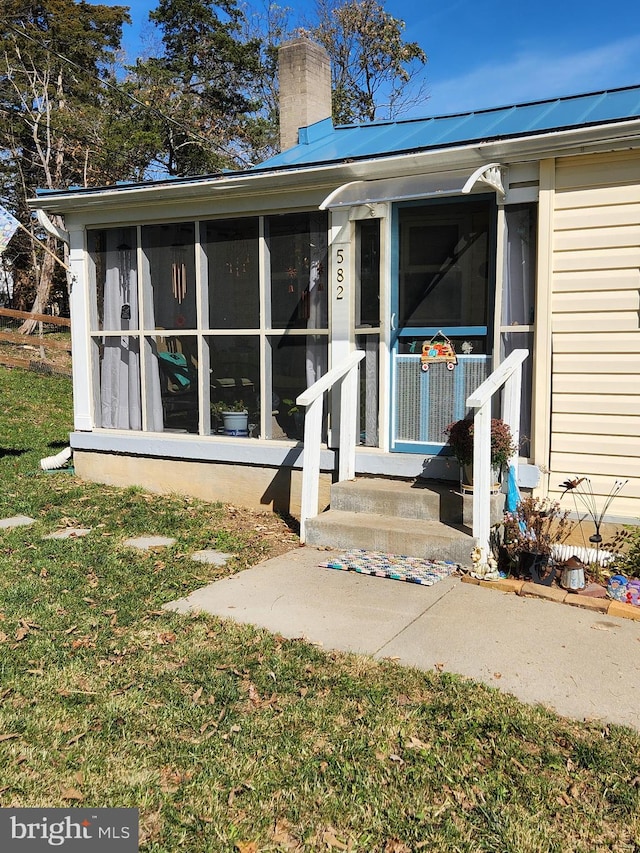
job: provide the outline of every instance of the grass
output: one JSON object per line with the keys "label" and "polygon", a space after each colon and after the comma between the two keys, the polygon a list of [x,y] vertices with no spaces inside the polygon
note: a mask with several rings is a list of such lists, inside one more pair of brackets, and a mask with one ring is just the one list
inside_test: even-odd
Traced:
{"label": "grass", "polygon": [[[549,853],[640,850],[640,735],[627,728],[564,720],[541,708],[528,707],[499,692],[444,673],[422,673],[385,661],[324,652],[313,646],[204,615],[184,616],[163,611],[162,604],[223,574],[236,571],[296,541],[283,522],[225,506],[82,483],[66,472],[43,473],[37,462],[66,444],[71,423],[68,380],[0,369],[2,404],[0,415],[0,517],[26,513],[37,520],[33,526],[0,533],[0,806],[126,806],[140,809],[141,850],[171,853],[352,850],[367,853],[406,853],[419,850]],[[177,543],[169,549],[138,553],[123,546],[124,537],[138,533],[171,534]],[[187,555],[203,547],[218,547],[235,555],[225,568],[194,563]],[[87,537],[63,541],[42,539],[44,534],[69,524],[93,528]]]}

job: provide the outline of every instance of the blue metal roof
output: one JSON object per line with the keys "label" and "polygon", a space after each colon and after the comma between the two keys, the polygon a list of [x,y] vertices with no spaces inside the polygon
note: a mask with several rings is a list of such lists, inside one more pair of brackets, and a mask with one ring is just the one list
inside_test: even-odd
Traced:
{"label": "blue metal roof", "polygon": [[292,167],[374,157],[499,139],[525,136],[640,118],[640,85],[618,89],[483,110],[468,113],[336,127],[327,119],[300,131],[300,143],[255,167],[260,170]]}

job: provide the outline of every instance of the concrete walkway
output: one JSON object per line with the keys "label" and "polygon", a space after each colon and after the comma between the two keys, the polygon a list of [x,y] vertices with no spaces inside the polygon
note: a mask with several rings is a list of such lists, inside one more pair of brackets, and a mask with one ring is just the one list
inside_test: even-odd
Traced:
{"label": "concrete walkway", "polygon": [[521,597],[462,582],[453,576],[428,587],[318,567],[329,556],[327,552],[306,546],[212,584],[166,606],[180,612],[199,610],[264,628],[289,638],[302,638],[327,648],[387,658],[427,671],[446,671],[466,676],[512,694],[524,702],[548,706],[560,714],[577,719],[599,719],[640,729],[640,623],[536,598]]}
{"label": "concrete walkway", "polygon": [[[577,719],[596,719],[640,728],[640,622],[538,598],[520,596],[462,582],[460,577],[450,577],[430,587],[322,568],[318,565],[330,556],[325,550],[305,546],[212,584],[165,606],[180,612],[199,610],[265,628],[289,638],[301,638],[331,649],[393,659],[425,671],[446,671],[465,676],[512,694],[524,702],[548,706],[560,714]],[[142,537],[125,540],[132,549],[162,548],[175,541],[167,537]],[[214,550],[193,553],[192,559],[221,565],[231,556]],[[44,538],[78,539],[90,533],[90,528],[65,528]],[[0,519],[0,529],[32,525],[35,519],[23,516]]]}

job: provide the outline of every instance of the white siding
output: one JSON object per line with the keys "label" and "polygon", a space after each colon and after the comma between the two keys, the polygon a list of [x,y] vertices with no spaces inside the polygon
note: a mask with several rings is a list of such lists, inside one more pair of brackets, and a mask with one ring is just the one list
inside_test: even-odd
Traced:
{"label": "white siding", "polygon": [[552,295],[551,307],[552,359],[551,434],[549,491],[557,497],[560,482],[577,474],[589,477],[596,495],[607,495],[617,477],[630,479],[608,514],[638,522],[640,518],[640,153],[626,152],[561,159],[557,160],[553,226]]}

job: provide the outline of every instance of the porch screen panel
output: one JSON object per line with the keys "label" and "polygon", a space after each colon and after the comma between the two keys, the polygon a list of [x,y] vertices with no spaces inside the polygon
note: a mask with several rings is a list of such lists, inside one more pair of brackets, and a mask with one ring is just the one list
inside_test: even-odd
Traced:
{"label": "porch screen panel", "polygon": [[136,232],[132,227],[90,231],[88,238],[90,257],[90,284],[93,301],[91,312],[91,324],[94,338],[92,373],[94,385],[94,419],[96,426],[109,429],[141,430],[142,426],[140,360],[140,339],[136,333],[138,325],[138,272],[136,258]]}
{"label": "porch screen panel", "polygon": [[358,443],[365,446],[379,446],[379,391],[380,309],[380,219],[356,221],[355,325],[356,329],[356,348],[365,352],[365,357],[359,369]]}
{"label": "porch screen panel", "polygon": [[490,355],[458,356],[458,363],[454,370],[448,370],[445,364],[433,364],[426,373],[420,370],[420,355],[398,355],[396,359],[396,381],[397,393],[395,419],[395,441],[440,444],[446,444],[445,428],[448,424],[465,416],[467,410],[465,404],[467,398],[490,374]]}
{"label": "porch screen panel", "polygon": [[148,265],[148,280],[144,280],[145,300],[144,329],[193,329],[197,328],[195,288],[195,225],[191,222],[169,224],[144,226],[142,230],[143,248]]}
{"label": "porch screen panel", "polygon": [[205,248],[208,262],[209,310],[209,328],[214,329],[258,329],[260,324],[260,298],[258,219],[254,218],[212,221],[204,224]]}

